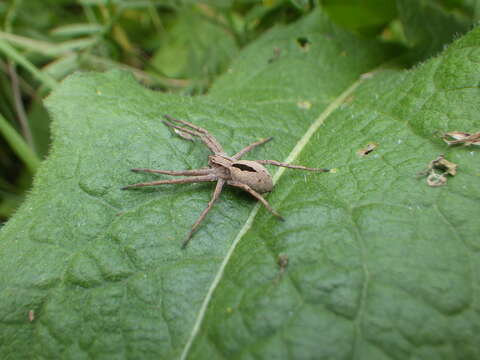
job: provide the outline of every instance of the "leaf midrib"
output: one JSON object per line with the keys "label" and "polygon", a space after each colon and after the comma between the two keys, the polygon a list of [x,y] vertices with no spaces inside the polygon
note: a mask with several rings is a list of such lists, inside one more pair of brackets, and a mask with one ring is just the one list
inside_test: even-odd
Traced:
{"label": "leaf midrib", "polygon": [[[226,267],[231,257],[239,242],[251,227],[256,216],[261,206],[259,201],[253,208],[243,227],[242,227],[229,248],[209,288],[196,318],[189,337],[181,353],[180,360],[186,360],[192,345],[199,331],[214,292],[223,276]],[[320,115],[311,125],[300,139],[287,157],[284,162],[290,163],[294,161],[309,142],[311,138],[314,134],[325,121],[355,90],[359,85],[368,79],[370,79],[376,74],[376,70],[362,75],[337,97]],[[283,174],[286,168],[280,167],[273,176],[274,186]]]}

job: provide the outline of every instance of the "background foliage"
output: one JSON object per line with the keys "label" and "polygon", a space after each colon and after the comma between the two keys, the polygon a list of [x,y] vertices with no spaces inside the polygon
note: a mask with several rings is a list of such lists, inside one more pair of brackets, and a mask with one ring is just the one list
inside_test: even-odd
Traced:
{"label": "background foliage", "polygon": [[[2,100],[0,126],[3,137],[1,160],[2,217],[7,218],[22,200],[41,159],[50,154],[41,167],[29,198],[1,233],[0,300],[0,349],[2,358],[164,358],[180,357],[203,358],[419,358],[479,358],[478,223],[478,152],[475,148],[447,148],[436,132],[478,130],[479,31],[473,27],[480,9],[477,1],[290,1],[64,1],[42,2],[13,1],[1,5],[4,29],[0,34]],[[179,249],[179,241],[209,198],[209,188],[199,186],[120,192],[119,187],[140,178],[125,170],[138,166],[181,169],[203,165],[207,152],[201,146],[176,138],[157,122],[162,113],[185,117],[210,129],[231,152],[260,137],[274,135],[276,140],[251,156],[291,160],[311,166],[338,166],[337,174],[310,175],[277,173],[278,185],[268,199],[289,219],[280,225],[247,197],[227,191],[186,252]],[[443,151],[462,171],[443,188],[433,189],[414,176]],[[78,73],[61,82],[64,77],[78,70],[108,70],[129,70],[146,88],[124,72]],[[373,141],[381,145],[371,155],[360,159],[356,151]],[[46,103],[52,118],[53,146],[50,142],[50,119],[41,101],[53,90]],[[286,269],[277,265],[278,256],[289,256]]]}

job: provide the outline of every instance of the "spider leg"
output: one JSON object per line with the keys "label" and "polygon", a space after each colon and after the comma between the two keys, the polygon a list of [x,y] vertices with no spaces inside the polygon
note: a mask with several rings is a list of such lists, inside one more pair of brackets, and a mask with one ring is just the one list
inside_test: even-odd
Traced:
{"label": "spider leg", "polygon": [[217,176],[213,175],[206,175],[204,176],[195,176],[184,178],[176,179],[164,180],[149,182],[138,183],[125,186],[120,189],[124,190],[139,187],[151,186],[167,184],[183,184],[187,183],[208,182],[217,180]]}
{"label": "spider leg", "polygon": [[189,122],[179,119],[174,118],[168,115],[164,115],[165,118],[170,121],[179,123],[193,129],[193,131],[173,124],[171,122],[165,121],[163,122],[167,125],[194,136],[198,136],[212,152],[216,154],[219,153],[224,153],[223,147],[220,144],[207,130],[201,127],[195,125]]}
{"label": "spider leg", "polygon": [[206,175],[211,174],[212,170],[211,168],[206,168],[187,170],[178,171],[162,170],[151,169],[141,168],[134,168],[130,170],[134,172],[155,173],[168,175],[175,176],[191,176]]}
{"label": "spider leg", "polygon": [[253,143],[241,150],[232,157],[233,158],[237,160],[241,158],[243,155],[252,150],[256,147],[261,145],[273,139],[273,137],[269,137],[258,141],[254,143]]}
{"label": "spider leg", "polygon": [[[207,136],[209,136],[215,140],[213,136],[205,129],[189,122],[184,120],[173,118],[172,116],[168,115],[164,115],[164,117],[168,120],[175,122],[180,123],[197,131],[198,132]],[[221,145],[219,144],[218,144],[219,146]]]}
{"label": "spider leg", "polygon": [[168,121],[163,120],[163,123],[168,126],[173,128],[183,133],[181,137],[185,138],[185,134],[190,134],[190,135],[199,137],[202,141],[214,154],[219,153],[223,153],[223,149],[219,148],[219,145],[218,145],[209,138],[196,131],[191,130],[174,124]]}
{"label": "spider leg", "polygon": [[284,221],[284,218],[277,212],[272,208],[265,198],[264,198],[257,192],[247,185],[240,182],[230,180],[226,182],[228,183],[226,184],[237,187],[247,192],[253,196],[263,204],[273,215],[277,216],[280,220]]}
{"label": "spider leg", "polygon": [[256,160],[254,161],[260,164],[266,164],[283,167],[289,168],[296,169],[311,171],[323,172],[327,172],[331,171],[329,169],[321,168],[311,168],[299,165],[294,165],[286,163],[279,162],[274,160]]}
{"label": "spider leg", "polygon": [[193,225],[189,233],[186,238],[182,244],[182,249],[186,247],[195,232],[202,221],[203,221],[207,214],[212,208],[214,204],[218,199],[225,183],[225,179],[218,179],[215,189],[212,195],[212,197],[207,206],[200,215],[196,222]]}
{"label": "spider leg", "polygon": [[181,127],[182,126],[177,125],[165,120],[161,121],[166,125],[175,129],[176,129],[181,132],[192,135],[193,136],[202,137],[202,134],[193,130]]}

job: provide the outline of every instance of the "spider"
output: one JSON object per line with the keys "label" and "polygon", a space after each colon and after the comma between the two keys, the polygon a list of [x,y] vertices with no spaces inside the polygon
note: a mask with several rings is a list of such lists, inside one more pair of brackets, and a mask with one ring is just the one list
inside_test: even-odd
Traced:
{"label": "spider", "polygon": [[125,186],[122,190],[141,187],[168,184],[179,184],[205,182],[217,182],[213,194],[208,204],[192,227],[182,245],[182,249],[186,247],[199,226],[218,199],[225,184],[239,188],[253,196],[263,204],[267,210],[280,219],[284,220],[280,214],[273,209],[261,193],[271,192],[273,185],[272,177],[264,166],[265,164],[308,171],[329,172],[329,169],[313,168],[297,165],[293,165],[272,160],[240,160],[242,156],[259,146],[271,141],[272,137],[262,139],[247,146],[231,157],[227,155],[218,141],[206,130],[189,122],[165,115],[164,124],[170,127],[180,136],[191,141],[193,136],[198,137],[210,150],[213,154],[208,156],[208,166],[197,169],[177,171],[136,168],[130,170],[134,172],[153,173],[175,176],[187,176],[182,178],[138,183]]}

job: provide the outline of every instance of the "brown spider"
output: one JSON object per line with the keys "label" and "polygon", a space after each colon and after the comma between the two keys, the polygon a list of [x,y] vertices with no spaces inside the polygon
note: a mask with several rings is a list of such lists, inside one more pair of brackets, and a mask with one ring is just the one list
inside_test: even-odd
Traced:
{"label": "brown spider", "polygon": [[[206,130],[191,123],[165,115],[166,121],[162,122],[173,129],[177,134],[186,139],[192,139],[192,136],[197,136],[214,153],[208,157],[208,167],[190,170],[176,171],[138,168],[130,169],[135,172],[157,173],[175,176],[189,176],[179,179],[163,180],[133,184],[123,187],[122,190],[133,188],[166,184],[179,184],[217,181],[216,186],[209,204],[193,225],[182,245],[184,249],[200,224],[218,199],[225,184],[237,187],[249,193],[258,200],[274,215],[283,220],[280,214],[275,211],[260,193],[270,192],[273,187],[272,177],[263,164],[273,165],[282,167],[312,171],[329,172],[328,169],[311,168],[279,162],[274,160],[239,160],[242,156],[256,147],[270,141],[272,137],[263,139],[251,144],[232,156],[227,155],[217,140]],[[183,128],[171,122],[187,126]]]}

